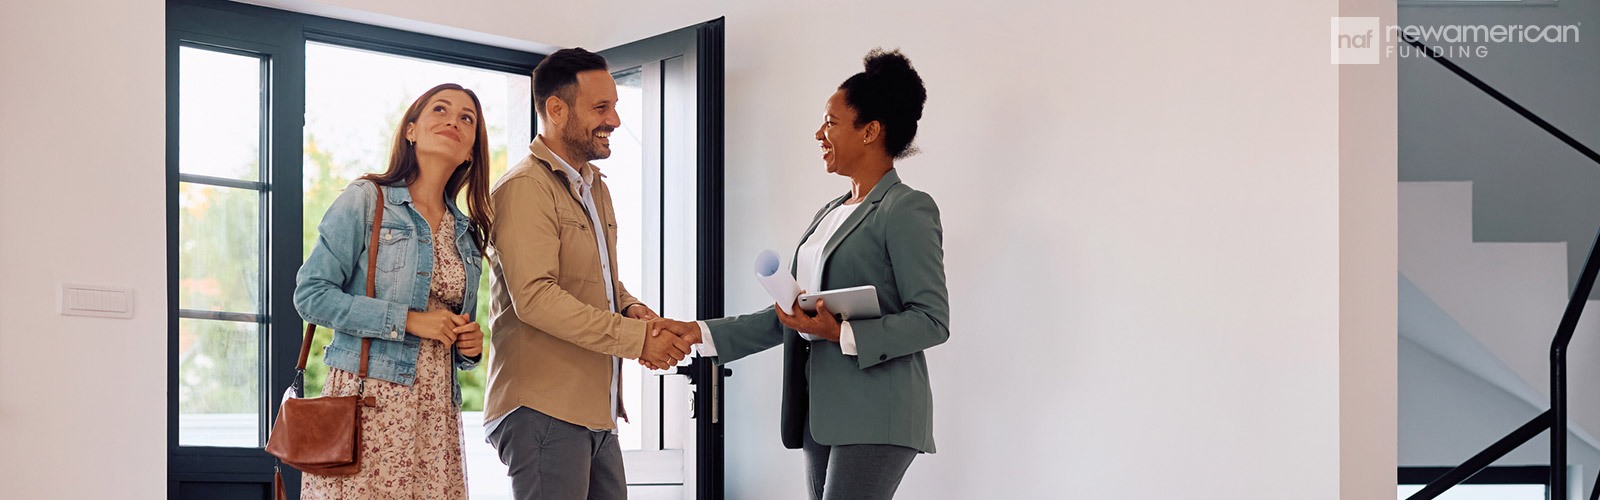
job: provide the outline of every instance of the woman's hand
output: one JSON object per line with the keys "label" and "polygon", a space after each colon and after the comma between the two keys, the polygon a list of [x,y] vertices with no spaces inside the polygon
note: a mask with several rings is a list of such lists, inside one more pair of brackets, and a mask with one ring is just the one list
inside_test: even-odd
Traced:
{"label": "woman's hand", "polygon": [[799,332],[810,334],[834,342],[840,342],[841,330],[840,323],[826,307],[825,300],[819,299],[816,307],[817,311],[815,315],[810,315],[801,309],[797,300],[791,308],[798,314],[792,315],[788,314],[780,307],[774,308],[778,316],[779,321],[784,325]]}
{"label": "woman's hand", "polygon": [[483,350],[483,334],[478,323],[470,321],[466,314],[456,315],[465,323],[455,327],[452,331],[456,334],[455,345],[463,356],[471,357],[480,355]]}
{"label": "woman's hand", "polygon": [[[406,331],[421,338],[438,340],[448,345],[454,345],[457,340],[456,327],[469,323],[464,316],[454,314],[447,310],[440,309],[424,312],[407,311]],[[481,348],[481,334],[478,341]]]}

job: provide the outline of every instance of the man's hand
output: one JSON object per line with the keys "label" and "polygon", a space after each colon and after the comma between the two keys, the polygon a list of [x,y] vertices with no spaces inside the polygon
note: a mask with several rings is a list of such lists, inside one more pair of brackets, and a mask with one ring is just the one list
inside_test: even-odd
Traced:
{"label": "man's hand", "polygon": [[655,320],[660,318],[656,313],[643,303],[637,303],[628,307],[625,311],[627,317],[638,320],[647,321]]}
{"label": "man's hand", "polygon": [[799,332],[810,334],[834,342],[839,342],[841,334],[841,324],[826,307],[825,300],[819,298],[816,308],[816,314],[812,315],[801,309],[797,301],[791,308],[798,314],[792,315],[785,313],[781,307],[774,308],[781,323],[790,328]]}
{"label": "man's hand", "polygon": [[646,336],[642,352],[639,358],[640,363],[653,369],[664,370],[674,366],[690,352],[693,344],[699,342],[699,337],[697,329],[688,339],[676,332],[682,329],[664,328],[670,334],[664,335],[659,334],[664,329],[658,329],[656,324],[672,321],[661,319],[650,323],[650,333]]}
{"label": "man's hand", "polygon": [[[676,321],[662,318],[650,322],[649,327],[650,334],[647,338],[647,345],[651,339],[661,337],[663,332],[667,333],[666,338],[676,337],[692,345],[702,343],[701,332],[697,323]],[[674,360],[671,364],[663,364],[650,362],[642,356],[638,361],[642,365],[654,370],[664,370],[669,369],[678,362]]]}

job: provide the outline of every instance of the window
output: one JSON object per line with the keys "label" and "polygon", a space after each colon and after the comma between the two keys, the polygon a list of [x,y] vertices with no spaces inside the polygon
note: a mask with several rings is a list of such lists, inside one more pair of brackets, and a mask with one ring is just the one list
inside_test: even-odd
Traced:
{"label": "window", "polygon": [[193,46],[181,46],[180,92],[185,98],[180,104],[178,212],[178,374],[179,442],[183,445],[238,447],[261,446],[262,352],[267,343],[262,275],[267,267],[261,247],[266,238],[262,222],[269,187],[263,175],[263,78],[265,63],[260,57]]}
{"label": "window", "polygon": [[[304,155],[302,255],[308,255],[317,238],[316,227],[330,204],[353,179],[368,173],[384,172],[396,127],[407,107],[427,90],[441,83],[457,83],[474,92],[481,102],[491,159],[491,183],[507,170],[508,161],[521,159],[532,136],[531,79],[528,75],[479,69],[312,42],[306,45],[306,105],[303,141]],[[307,394],[319,394],[327,369],[320,358],[321,348],[331,341],[332,332],[320,328],[307,371]],[[486,381],[484,370],[461,373],[465,412],[481,412]],[[489,280],[485,271],[478,285],[477,317],[488,337]],[[465,188],[456,203],[465,208]]]}

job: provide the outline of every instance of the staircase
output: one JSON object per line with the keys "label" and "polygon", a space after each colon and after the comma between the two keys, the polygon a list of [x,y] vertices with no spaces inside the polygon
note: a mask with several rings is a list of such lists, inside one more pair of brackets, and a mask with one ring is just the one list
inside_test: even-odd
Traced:
{"label": "staircase", "polygon": [[[1556,331],[1569,298],[1567,242],[1538,243],[1475,242],[1472,234],[1472,182],[1401,182],[1399,188],[1400,334],[1448,361],[1540,409],[1549,408],[1549,340]],[[1600,395],[1595,388],[1600,379],[1600,314],[1590,314],[1578,323],[1568,354],[1569,378],[1569,431],[1597,449],[1600,444],[1586,429],[1600,428]]]}

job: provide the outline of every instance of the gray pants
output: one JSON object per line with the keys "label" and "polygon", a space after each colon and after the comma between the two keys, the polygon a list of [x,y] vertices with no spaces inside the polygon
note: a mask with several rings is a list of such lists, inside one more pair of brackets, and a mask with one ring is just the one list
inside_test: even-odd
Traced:
{"label": "gray pants", "polygon": [[892,498],[909,466],[918,453],[915,449],[896,445],[878,444],[862,444],[831,446],[823,445],[814,440],[807,422],[804,435],[803,448],[805,454],[811,500],[888,500]]}
{"label": "gray pants", "polygon": [[498,451],[501,461],[509,467],[508,475],[512,478],[513,497],[518,500],[626,500],[627,493],[622,456],[617,436],[610,432],[598,432],[551,417],[541,412],[520,406],[509,414],[488,437]]}

